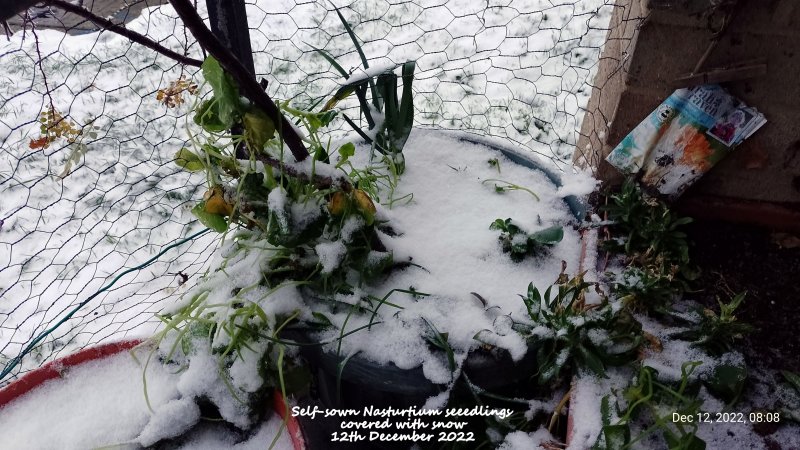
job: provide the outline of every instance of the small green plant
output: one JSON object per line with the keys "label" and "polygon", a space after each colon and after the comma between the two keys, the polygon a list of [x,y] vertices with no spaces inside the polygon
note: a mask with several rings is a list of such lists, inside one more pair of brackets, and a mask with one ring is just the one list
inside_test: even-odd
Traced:
{"label": "small green plant", "polygon": [[737,320],[735,313],[745,298],[746,291],[733,296],[729,303],[724,303],[718,299],[720,310],[719,314],[710,309],[703,309],[700,315],[700,320],[687,330],[673,334],[673,337],[693,342],[693,345],[702,348],[712,355],[719,355],[732,350],[736,341],[742,338],[748,333],[752,331],[752,326]]}
{"label": "small green plant", "polygon": [[651,261],[647,261],[645,265],[631,264],[623,270],[621,274],[617,275],[610,274],[612,290],[619,297],[624,299],[628,305],[635,310],[663,313],[668,312],[672,301],[688,289],[688,284],[679,275],[677,266],[667,265],[660,256]]}
{"label": "small green plant", "polygon": [[501,173],[501,169],[499,159],[497,158],[492,158],[487,161],[490,167],[493,167],[497,169],[499,175]]}
{"label": "small green plant", "polygon": [[679,228],[691,222],[692,218],[676,216],[662,201],[646,197],[636,183],[629,178],[622,186],[620,192],[608,196],[612,203],[604,208],[615,225],[611,228],[622,237],[607,242],[606,247],[611,250],[623,252],[631,257],[649,259],[661,256],[667,263],[685,267],[689,262],[689,248],[686,234]]}
{"label": "small green plant", "polygon": [[[706,446],[705,442],[696,436],[698,429],[698,420],[684,422],[671,420],[674,413],[697,419],[702,403],[691,389],[690,377],[700,362],[685,362],[681,367],[681,380],[674,386],[658,381],[658,373],[655,369],[643,365],[631,384],[622,393],[621,397],[614,403],[611,395],[606,395],[601,401],[601,419],[604,426],[592,450],[624,450],[642,448],[641,441],[654,432],[660,432],[670,449],[691,450],[704,450]],[[651,423],[636,436],[632,438],[632,432],[637,419]]]}
{"label": "small green plant", "polygon": [[[368,72],[351,80],[351,74],[342,67],[331,54],[322,49],[311,47],[321,55],[347,80],[324,106],[322,112],[328,111],[340,101],[355,93],[359,101],[360,110],[374,138],[367,134],[348,116],[343,115],[344,119],[360,136],[373,145],[374,149],[390,159],[398,174],[402,174],[406,168],[402,151],[413,127],[414,111],[414,103],[412,87],[416,63],[411,61],[384,70],[376,74]],[[365,72],[370,68],[369,63],[359,41],[352,28],[337,7],[337,14],[361,59]],[[398,86],[398,77],[394,70],[401,66],[402,92],[399,98],[397,94]],[[368,103],[366,94],[368,87],[372,98],[372,106]],[[381,114],[383,120],[375,120]]]}
{"label": "small green plant", "polygon": [[495,192],[501,194],[510,191],[521,191],[526,192],[532,196],[536,201],[540,200],[537,194],[531,190],[523,186],[518,185],[504,180],[498,179],[487,179],[483,181],[482,180],[482,184],[490,183],[494,183]]}
{"label": "small green plant", "polygon": [[620,275],[611,275],[613,292],[619,297],[624,297],[633,307],[651,312],[668,313],[673,300],[690,289],[688,282],[697,278],[698,272],[690,265],[687,235],[679,228],[691,222],[691,218],[679,217],[672,213],[666,204],[656,199],[646,197],[633,179],[627,179],[618,193],[609,196],[611,204],[603,208],[607,211],[609,219],[614,223],[611,228],[616,237],[604,242],[604,248],[627,255],[626,266]]}
{"label": "small green plant", "polygon": [[526,336],[537,349],[537,360],[539,367],[538,380],[539,384],[546,384],[558,379],[565,367],[571,367],[575,370],[587,370],[599,376],[605,377],[605,370],[608,365],[622,365],[635,359],[642,340],[641,324],[624,309],[615,310],[606,300],[599,304],[586,304],[587,290],[597,284],[584,281],[582,273],[570,279],[562,272],[557,284],[549,287],[543,294],[531,283],[525,296],[520,296],[525,304],[530,323],[514,323],[514,329]]}
{"label": "small green plant", "polygon": [[[386,166],[376,165],[360,170],[348,162],[356,148],[351,142],[334,149],[340,156],[338,168],[328,165],[332,150],[320,133],[339,113],[331,110],[312,112],[293,107],[287,102],[275,102],[280,112],[294,118],[312,157],[298,163],[285,157],[282,133],[262,110],[241,98],[237,84],[211,56],[201,65],[206,85],[211,87],[211,97],[195,105],[193,121],[202,130],[191,137],[192,148],[180,149],[173,161],[186,171],[205,173],[209,189],[192,210],[201,223],[224,235],[221,263],[207,274],[194,289],[187,292],[182,308],[160,317],[167,327],[156,338],[168,360],[183,361],[190,366],[195,355],[217,357],[220,378],[227,383],[231,395],[253,412],[261,396],[271,388],[295,389],[286,379],[290,371],[293,379],[303,379],[301,364],[287,356],[286,345],[279,335],[287,325],[303,322],[307,328],[335,327],[322,311],[347,307],[351,313],[373,313],[369,324],[355,329],[363,329],[376,323],[377,309],[384,304],[397,307],[386,300],[363,294],[355,304],[344,304],[336,295],[351,295],[397,266],[392,252],[383,245],[382,236],[394,234],[386,222],[378,220],[374,199],[385,186],[392,187],[398,175]],[[284,294],[286,288],[302,288],[303,295],[322,310],[300,315],[301,311],[271,311],[269,301]],[[231,384],[230,369],[246,359],[260,367],[263,383],[255,393]],[[354,330],[345,330],[346,321],[340,328],[340,340]]]}
{"label": "small green plant", "polygon": [[504,219],[497,219],[490,225],[489,229],[502,231],[499,239],[501,243],[503,251],[510,254],[511,259],[516,262],[522,261],[526,256],[539,254],[562,240],[564,235],[563,228],[559,226],[554,226],[529,234],[513,223],[511,218]]}

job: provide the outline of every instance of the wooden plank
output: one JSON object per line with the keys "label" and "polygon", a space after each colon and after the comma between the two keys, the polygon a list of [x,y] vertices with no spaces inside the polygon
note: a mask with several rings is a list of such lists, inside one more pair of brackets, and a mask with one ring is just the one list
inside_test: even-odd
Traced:
{"label": "wooden plank", "polygon": [[735,223],[746,223],[766,227],[774,230],[800,232],[800,202],[790,203],[764,202],[727,197],[707,195],[693,195],[681,198],[676,204],[678,210],[681,214],[703,220],[718,220]]}
{"label": "wooden plank", "polygon": [[748,65],[731,68],[725,68],[713,69],[679,77],[672,82],[675,87],[691,87],[704,84],[715,84],[759,77],[767,74],[767,63]]}

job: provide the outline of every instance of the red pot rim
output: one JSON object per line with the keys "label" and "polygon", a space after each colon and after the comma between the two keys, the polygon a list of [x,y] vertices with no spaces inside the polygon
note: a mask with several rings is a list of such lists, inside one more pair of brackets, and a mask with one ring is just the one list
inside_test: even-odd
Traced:
{"label": "red pot rim", "polygon": [[4,407],[17,398],[27,393],[52,379],[61,378],[66,369],[123,352],[129,350],[142,343],[139,338],[85,348],[62,358],[57,359],[27,373],[0,390],[0,408]]}

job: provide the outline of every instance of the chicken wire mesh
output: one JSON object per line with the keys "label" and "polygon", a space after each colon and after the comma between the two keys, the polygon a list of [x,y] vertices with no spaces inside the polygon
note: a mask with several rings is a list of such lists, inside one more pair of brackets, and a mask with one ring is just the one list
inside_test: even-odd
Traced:
{"label": "chicken wire mesh", "polygon": [[[182,170],[173,161],[175,153],[190,142],[192,93],[184,91],[167,106],[162,93],[178,80],[192,80],[197,70],[77,17],[41,6],[11,25],[19,29],[0,45],[0,310],[0,365],[6,366],[7,381],[70,351],[103,341],[151,334],[159,323],[155,316],[168,298],[178,295],[201,275],[220,235],[199,233],[205,228],[188,212],[204,192],[205,178]],[[563,169],[568,169],[590,93],[601,89],[604,80],[594,80],[613,14],[635,21],[614,0],[421,0],[407,1],[357,0],[335,3],[362,42],[363,51],[373,66],[415,60],[415,121],[418,126],[461,130],[509,140]],[[259,0],[247,2],[247,16],[257,77],[267,79],[269,96],[306,108],[330,96],[340,85],[341,77],[313,47],[325,49],[346,69],[355,70],[362,63],[331,2],[297,0]],[[202,59],[205,55],[170,6],[152,2],[121,2],[112,10],[98,13],[180,54]],[[342,122],[335,122],[329,132],[336,137],[353,132]],[[357,102],[350,100],[338,105],[357,118]],[[203,2],[198,3],[200,15],[207,16]]]}

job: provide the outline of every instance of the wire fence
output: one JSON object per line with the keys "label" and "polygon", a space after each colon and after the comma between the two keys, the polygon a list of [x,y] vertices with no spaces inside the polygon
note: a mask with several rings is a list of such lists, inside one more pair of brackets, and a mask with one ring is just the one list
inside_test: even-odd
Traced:
{"label": "wire fence", "polygon": [[[93,31],[93,24],[49,9],[35,8],[16,23],[18,30],[0,45],[0,367],[7,366],[5,382],[63,354],[103,341],[150,335],[158,325],[155,315],[168,300],[192,284],[203,271],[219,236],[211,233],[197,235],[203,228],[188,211],[204,192],[205,178],[182,170],[173,161],[175,153],[187,144],[193,124],[188,113],[195,97],[186,91],[165,105],[164,92],[178,80],[192,80],[198,71],[110,31]],[[421,0],[407,1],[355,0],[334,2],[363,43],[363,51],[373,66],[417,60],[414,88],[417,125],[467,131],[512,141],[568,171],[585,109],[594,86],[601,87],[604,80],[594,80],[613,15],[629,7],[611,0]],[[346,69],[358,68],[362,63],[332,4],[322,1],[260,0],[247,3],[247,15],[257,77],[267,79],[269,96],[306,108],[330,96],[340,85],[341,77],[313,47],[326,50]],[[126,1],[109,18],[178,53],[202,60],[204,54],[168,4]],[[351,132],[344,122],[335,122],[330,133],[338,137]],[[357,103],[353,100],[339,106],[356,111]],[[207,16],[201,1],[200,15]]]}

